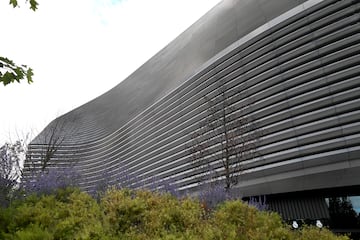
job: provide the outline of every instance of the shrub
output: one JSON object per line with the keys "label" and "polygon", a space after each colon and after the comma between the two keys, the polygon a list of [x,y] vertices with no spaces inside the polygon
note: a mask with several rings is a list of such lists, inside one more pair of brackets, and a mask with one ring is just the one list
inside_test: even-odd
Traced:
{"label": "shrub", "polygon": [[179,199],[167,193],[153,192],[142,190],[124,190],[109,189],[98,202],[88,194],[74,188],[58,189],[50,195],[31,195],[14,203],[7,208],[0,209],[0,239],[15,240],[60,239],[100,239],[104,240],[127,239],[137,240],[158,239],[170,240],[174,239],[194,240],[198,239],[209,240],[228,240],[237,239],[256,240],[260,239],[303,240],[319,240],[323,239],[336,240],[347,240],[346,236],[336,236],[326,229],[318,229],[314,227],[304,227],[298,231],[294,231],[284,224],[278,214],[259,210],[241,201],[225,201],[208,214],[199,200],[187,197]]}
{"label": "shrub", "polygon": [[8,239],[21,240],[51,240],[53,239],[52,234],[51,234],[47,231],[41,228],[40,226],[31,224],[27,227],[16,232],[14,236]]}
{"label": "shrub", "polygon": [[319,240],[323,239],[330,240],[346,240],[350,239],[346,236],[337,236],[327,229],[320,229],[314,226],[304,226],[300,231],[296,232],[294,232],[294,238],[292,239],[301,240]]}
{"label": "shrub", "polygon": [[162,194],[158,192],[127,190],[117,190],[113,189],[108,191],[102,199],[101,204],[105,217],[105,221],[109,223],[111,234],[130,237],[129,232],[134,239],[135,232],[138,236],[142,236],[146,239],[158,238],[166,236],[168,237],[172,236],[177,238],[184,233],[188,234],[192,231],[199,227],[202,220],[203,211],[198,202],[187,198],[179,200],[170,194]]}
{"label": "shrub", "polygon": [[278,214],[270,212],[260,211],[253,207],[241,201],[228,201],[224,203],[214,212],[212,220],[212,228],[217,229],[216,236],[220,239],[270,239],[290,239],[291,232],[288,228],[284,226],[280,217]]}
{"label": "shrub", "polygon": [[135,192],[131,190],[124,190],[120,191],[118,190],[112,189],[107,191],[103,198],[101,200],[101,207],[104,214],[104,218],[106,222],[108,222],[111,227],[110,231],[113,234],[122,234],[134,228],[136,228],[143,224],[143,217],[146,206],[143,200],[135,197]]}
{"label": "shrub", "polygon": [[57,190],[53,195],[45,195],[39,196],[33,195],[7,209],[7,212],[11,211],[12,215],[7,214],[9,222],[2,230],[4,236],[8,239],[100,239],[102,230],[101,213],[100,209],[96,201],[87,194],[74,189]]}

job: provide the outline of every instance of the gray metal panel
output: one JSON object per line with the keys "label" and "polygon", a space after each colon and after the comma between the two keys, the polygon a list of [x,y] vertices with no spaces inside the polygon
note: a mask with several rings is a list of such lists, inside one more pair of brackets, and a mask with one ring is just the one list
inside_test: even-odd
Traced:
{"label": "gray metal panel", "polygon": [[296,219],[327,219],[330,217],[329,214],[328,207],[323,197],[296,197],[298,198],[276,199],[277,200],[267,202],[269,210],[279,212],[283,219],[289,220]]}
{"label": "gray metal panel", "polygon": [[[235,107],[241,108],[251,103],[233,116],[248,115],[263,132],[258,149],[258,156],[245,158],[239,188],[245,196],[354,185],[360,184],[357,180],[351,181],[359,171],[360,125],[360,68],[360,45],[359,3],[349,0],[302,1],[228,0],[221,3],[116,87],[107,93],[60,118],[73,119],[74,134],[60,148],[54,160],[61,162],[71,158],[76,159],[83,178],[81,185],[85,190],[90,190],[106,175],[113,181],[120,177],[124,168],[139,177],[138,181],[144,183],[154,177],[161,179],[175,177],[179,189],[196,190],[196,175],[202,172],[193,169],[186,146],[190,143],[190,135],[207,112],[203,96],[215,97],[220,80],[225,83]],[[41,139],[41,134],[31,146],[35,158],[40,157],[41,145],[36,145]],[[334,173],[338,178],[330,179]]]}
{"label": "gray metal panel", "polygon": [[[95,125],[97,129],[104,129],[108,134],[116,130],[140,112],[184,82],[190,77],[209,59],[229,45],[258,27],[266,23],[270,19],[283,13],[304,1],[292,0],[276,0],[277,7],[269,9],[266,13],[259,8],[259,4],[257,0],[241,0],[233,1],[227,0],[220,3],[167,46],[163,49],[117,86],[112,89],[108,92],[86,104],[72,111],[67,115],[76,116],[77,120],[74,127],[80,131],[91,132],[95,129],[86,130],[82,128],[88,124]],[[80,134],[74,136],[74,141],[78,143],[92,139],[91,135],[86,138],[77,139]],[[99,135],[95,134],[95,138],[100,138],[103,134]]]}

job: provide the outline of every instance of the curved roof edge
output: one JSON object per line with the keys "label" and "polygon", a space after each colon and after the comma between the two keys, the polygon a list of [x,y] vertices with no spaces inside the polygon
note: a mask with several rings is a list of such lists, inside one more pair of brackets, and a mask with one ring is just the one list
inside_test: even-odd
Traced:
{"label": "curved roof edge", "polygon": [[[74,137],[90,133],[96,129],[99,135],[104,136],[118,129],[142,111],[178,87],[205,66],[212,59],[216,58],[220,52],[229,51],[239,44],[239,40],[253,31],[257,31],[268,24],[275,24],[280,15],[302,4],[306,0],[278,0],[274,1],[264,0],[223,0],[186,30],[119,84],[104,94],[65,114],[55,120],[46,127],[40,135],[44,135],[55,122],[70,118],[71,129],[75,129]],[[41,142],[39,135],[32,143]]]}

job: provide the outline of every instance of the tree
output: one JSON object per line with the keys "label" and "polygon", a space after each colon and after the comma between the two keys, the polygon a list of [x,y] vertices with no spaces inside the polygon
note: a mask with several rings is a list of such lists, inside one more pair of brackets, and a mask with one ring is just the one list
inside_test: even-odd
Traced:
{"label": "tree", "polygon": [[333,197],[329,198],[329,212],[331,219],[331,227],[334,228],[354,228],[358,227],[357,224],[357,214],[353,207],[353,206],[349,198],[345,197]]}
{"label": "tree", "polygon": [[42,133],[37,136],[36,143],[31,143],[27,152],[27,156],[26,161],[31,164],[33,168],[39,170],[43,172],[50,164],[55,165],[55,161],[52,161],[55,155],[65,140],[66,141],[72,134],[74,129],[71,126],[71,120],[67,118],[61,119],[56,119],[52,122],[44,129]]}
{"label": "tree", "polygon": [[19,183],[22,175],[22,162],[25,157],[25,149],[23,141],[17,141],[13,144],[9,143],[5,143],[4,145],[0,147],[0,205],[4,206],[8,204],[11,199],[12,192]]}
{"label": "tree", "polygon": [[216,182],[224,178],[224,188],[227,191],[239,182],[239,178],[242,171],[242,161],[253,157],[256,151],[256,146],[259,141],[261,132],[255,128],[255,124],[251,120],[243,111],[248,105],[239,106],[231,97],[235,92],[227,90],[225,84],[220,82],[220,86],[217,91],[217,95],[213,97],[207,96],[204,97],[206,105],[206,115],[204,119],[200,121],[198,129],[194,131],[191,137],[191,142],[188,147],[191,155],[191,162],[200,174],[198,180],[199,184],[203,184]]}
{"label": "tree", "polygon": [[[20,65],[15,63],[11,60],[5,57],[0,56],[0,83],[3,83],[4,86],[14,82],[19,82],[22,80],[27,80],[28,83],[32,83],[33,70],[29,67],[25,65]],[[34,11],[36,10],[38,5],[37,1],[33,0],[28,0],[30,1],[25,1],[30,3],[30,8]],[[19,7],[18,1],[16,0],[10,0],[9,4],[13,6],[15,9],[15,7]]]}
{"label": "tree", "polygon": [[60,155],[63,159],[59,162],[56,154],[63,146],[64,142],[70,138],[74,129],[71,124],[72,120],[68,118],[59,118],[50,123],[32,142],[29,146],[26,154],[26,158],[24,166],[24,178],[22,182],[23,189],[28,192],[49,192],[56,188],[75,185],[80,176],[75,167],[76,161],[69,156],[65,157]]}

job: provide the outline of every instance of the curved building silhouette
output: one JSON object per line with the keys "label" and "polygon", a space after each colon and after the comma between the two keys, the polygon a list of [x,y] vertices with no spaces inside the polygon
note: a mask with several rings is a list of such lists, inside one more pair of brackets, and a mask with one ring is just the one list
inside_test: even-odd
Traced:
{"label": "curved building silhouette", "polygon": [[224,0],[123,81],[108,92],[53,121],[31,144],[32,159],[40,159],[42,150],[48,142],[44,141],[52,130],[61,125],[61,141],[50,162],[57,167],[74,159],[82,177],[80,185],[84,190],[91,191],[105,178],[111,183],[115,183],[125,171],[143,184],[154,178],[161,180],[172,179],[180,191],[196,191],[198,184],[195,177],[200,174],[191,163],[191,154],[188,149],[192,135],[206,115],[207,110],[205,97],[212,99],[217,95],[220,84],[226,88],[232,107],[239,110],[236,116],[249,118],[261,133],[256,148],[256,153],[242,160],[239,184],[233,187],[245,197],[266,195],[272,208],[281,212],[285,219],[327,218],[323,198],[334,193],[340,196],[359,194],[360,178],[360,4],[355,0]]}

